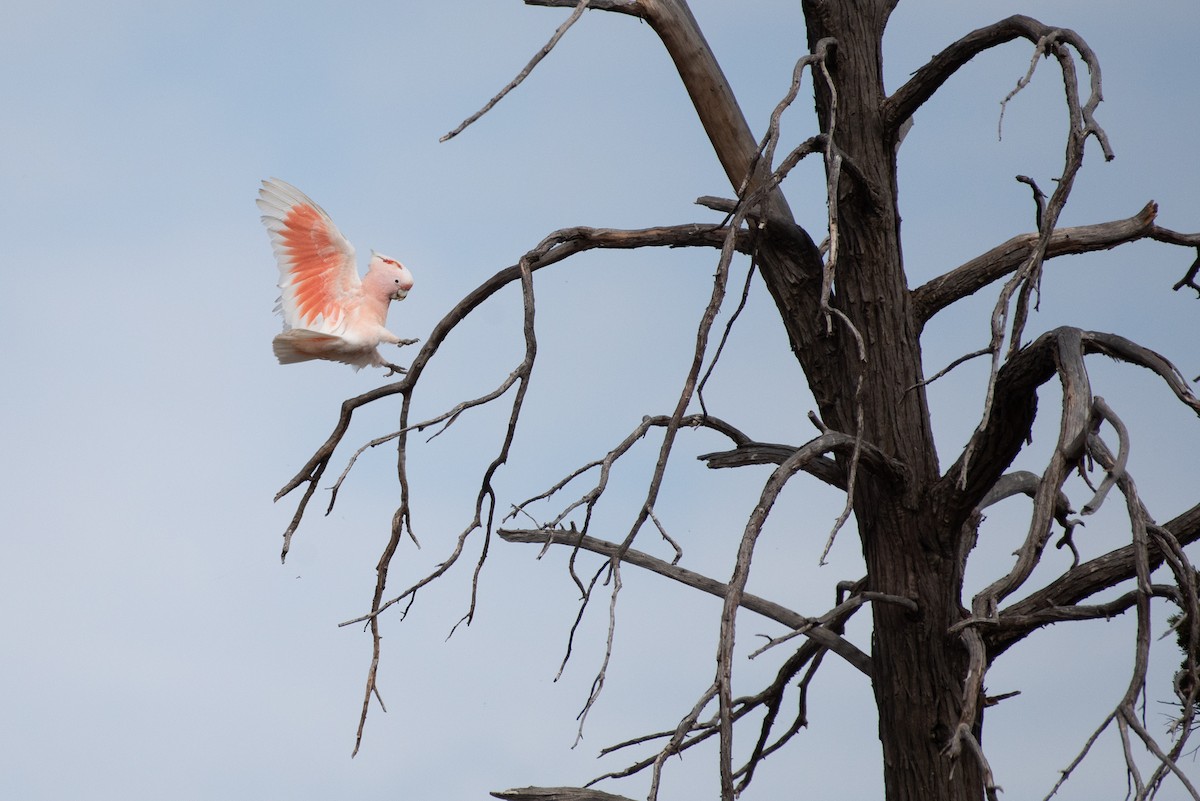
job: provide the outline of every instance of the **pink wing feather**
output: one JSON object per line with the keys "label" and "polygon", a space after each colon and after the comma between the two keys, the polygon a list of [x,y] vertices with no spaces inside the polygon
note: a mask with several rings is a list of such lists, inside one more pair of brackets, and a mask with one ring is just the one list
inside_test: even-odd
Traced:
{"label": "pink wing feather", "polygon": [[285,182],[273,178],[264,181],[257,204],[263,213],[262,220],[269,232],[281,276],[279,284],[281,291],[279,307],[287,327],[337,334],[344,325],[348,305],[356,301],[361,293],[361,282],[357,270],[354,250],[324,210],[296,188]]}

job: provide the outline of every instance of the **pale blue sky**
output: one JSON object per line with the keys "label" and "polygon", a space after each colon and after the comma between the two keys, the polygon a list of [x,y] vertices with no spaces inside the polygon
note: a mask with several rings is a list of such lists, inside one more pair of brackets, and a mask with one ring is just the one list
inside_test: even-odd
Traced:
{"label": "pale blue sky", "polygon": [[[365,454],[328,519],[319,494],[283,568],[277,551],[295,499],[271,499],[330,432],[340,400],[379,384],[380,374],[325,363],[278,367],[270,352],[276,270],[253,202],[260,178],[274,175],[296,184],[328,210],[362,255],[372,247],[406,261],[417,286],[390,318],[398,335],[423,337],[460,296],[562,225],[643,226],[719,219],[692,200],[730,192],[667,58],[648,27],[618,15],[588,13],[525,84],[456,141],[436,141],[509,81],[567,13],[498,0],[445,3],[126,2],[9,4],[0,36],[0,234],[6,244],[0,280],[0,313],[16,336],[2,357],[8,389],[0,422],[0,796],[16,799],[485,798],[489,789],[582,782],[632,759],[594,760],[601,746],[675,724],[710,680],[719,606],[627,568],[609,683],[574,751],[575,720],[603,651],[604,602],[590,610],[563,680],[552,683],[577,604],[559,553],[537,562],[530,546],[492,547],[475,624],[443,640],[467,606],[472,559],[422,594],[407,621],[386,617],[381,687],[390,712],[373,711],[360,756],[349,759],[370,650],[369,636],[335,624],[364,612],[395,501],[394,453]],[[716,262],[712,252],[643,252],[583,256],[538,274],[540,359],[512,463],[497,479],[502,504],[521,501],[616,444],[643,416],[671,409]],[[1193,47],[1200,11],[1194,2],[908,3],[895,13],[886,44],[891,88],[957,35],[1014,12],[1078,30],[1102,58],[1106,101],[1099,111],[1118,158],[1106,165],[1092,147],[1063,224],[1126,218],[1154,198],[1164,226],[1200,231],[1200,66]],[[1031,226],[1029,191],[1011,177],[1030,173],[1047,189],[1062,165],[1061,82],[1049,61],[1009,108],[997,142],[999,102],[1029,66],[1030,45],[1013,43],[976,60],[920,113],[902,151],[902,204],[909,274],[915,285]],[[1123,691],[1131,659],[1132,620],[1050,630],[1001,659],[990,676],[989,691],[1024,693],[989,712],[985,741],[1007,798],[1041,797]],[[1053,262],[1031,333],[1065,323],[1122,333],[1173,358],[1188,377],[1200,374],[1194,294],[1169,290],[1195,255],[1159,244]],[[871,689],[855,671],[831,659],[814,686],[810,729],[761,771],[745,798],[879,798],[881,782]],[[711,409],[760,439],[801,443],[813,434],[803,415],[813,406],[759,285],[707,395]],[[405,545],[392,570],[397,591],[442,559],[469,518],[479,469],[494,456],[505,411],[499,407],[468,415],[437,441],[415,444],[411,467],[420,551]],[[1150,509],[1163,521],[1194,503],[1200,426],[1157,382],[1133,369],[1094,364],[1094,385],[1134,427],[1133,474]],[[842,533],[825,568],[815,566],[840,498],[798,478],[765,534],[751,589],[813,615],[829,608],[835,581],[859,577],[862,565],[851,529]],[[805,40],[797,2],[696,0],[693,7],[757,132],[786,86]],[[720,440],[688,436],[658,510],[694,568],[725,579],[729,555],[766,472],[709,473],[691,463]],[[520,298],[508,292],[453,335],[424,379],[414,414],[428,416],[497,385],[520,360]],[[932,388],[941,456],[951,460],[977,420],[985,367],[971,363]],[[924,344],[929,372],[984,344],[991,292],[931,325]],[[1124,791],[1118,741],[1111,732],[1060,798],[1120,798]],[[1001,504],[969,577],[977,584],[1007,569],[1024,506]],[[711,748],[669,763],[663,800],[717,795]],[[594,532],[628,530],[644,482],[645,458],[622,471]],[[816,163],[799,168],[786,189],[799,220],[821,232],[824,194]],[[354,446],[395,428],[396,404],[363,413],[329,472],[336,477]],[[1117,500],[1078,539],[1094,554],[1127,538]],[[1166,641],[1155,648],[1150,699],[1164,699],[1177,654]],[[1044,458],[1057,417],[1050,391],[1032,452]],[[785,117],[786,141],[812,134],[812,117],[800,110]],[[738,675],[746,692],[775,665],[741,662]],[[745,614],[740,643],[776,628]],[[1167,708],[1151,704],[1146,719],[1160,733]],[[857,620],[848,635],[866,649],[870,632]],[[604,786],[640,798],[643,782]],[[1046,576],[1068,564],[1054,551]]]}

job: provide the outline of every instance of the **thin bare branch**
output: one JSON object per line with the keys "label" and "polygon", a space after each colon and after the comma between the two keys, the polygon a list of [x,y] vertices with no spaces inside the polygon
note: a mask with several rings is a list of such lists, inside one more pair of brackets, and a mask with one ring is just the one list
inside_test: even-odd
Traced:
{"label": "thin bare branch", "polygon": [[[1137,590],[1131,590],[1105,603],[1092,605],[1072,604],[1052,606],[1039,609],[1029,614],[1017,614],[1008,609],[1004,610],[998,615],[996,624],[988,629],[987,635],[989,639],[1015,632],[1025,635],[1041,627],[1060,622],[1104,619],[1108,620],[1118,616],[1133,608],[1137,600]],[[1179,589],[1173,585],[1154,584],[1149,587],[1149,595],[1176,600],[1180,597]]]}
{"label": "thin bare branch", "polygon": [[397,431],[371,440],[358,448],[348,461],[346,466],[330,489],[330,499],[326,511],[326,516],[332,512],[341,486],[354,466],[359,456],[367,450],[389,442],[399,437],[401,432]]}
{"label": "thin bare branch", "polygon": [[594,678],[589,694],[582,709],[577,716],[578,724],[575,746],[582,740],[585,724],[589,713],[601,694],[607,675],[607,669],[611,661],[616,628],[617,601],[622,584],[619,560],[612,558],[609,564],[609,576],[613,587],[609,597],[608,620],[604,652],[601,663]]}
{"label": "thin bare branch", "polygon": [[653,761],[651,784],[648,801],[657,801],[663,765],[669,756],[682,750],[683,744],[687,734],[694,730],[700,715],[716,694],[717,687],[714,683],[699,698],[689,713],[680,721],[669,742],[655,757]]}
{"label": "thin bare branch", "polygon": [[702,412],[707,417],[708,410],[704,400],[704,389],[718,362],[730,337],[733,327],[747,304],[752,280],[756,270],[756,264],[752,254],[751,262],[748,268],[741,295],[737,306],[729,316],[715,351],[697,386],[696,397]]}
{"label": "thin bare branch", "polygon": [[576,0],[574,11],[556,30],[549,40],[534,56],[512,81],[490,100],[479,110],[460,123],[456,128],[440,137],[439,142],[444,142],[456,136],[480,118],[489,111],[530,75],[533,70],[550,52],[566,32],[582,15],[591,0]]}
{"label": "thin bare branch", "polygon": [[1196,291],[1199,298],[1200,296],[1200,284],[1195,283],[1198,272],[1200,272],[1200,248],[1197,248],[1197,257],[1185,274],[1180,280],[1173,285],[1173,290],[1176,291],[1186,286]]}
{"label": "thin bare branch", "polygon": [[[622,562],[640,567],[717,597],[724,598],[728,595],[729,585],[632,548],[622,550],[618,544],[565,530],[500,529],[497,534],[506,541],[539,544],[553,543],[576,547],[612,558],[619,554]],[[803,629],[806,636],[840,655],[861,672],[870,676],[870,657],[853,645],[822,626],[810,627],[815,621],[780,605],[749,593],[741,593],[741,606],[792,629]]]}
{"label": "thin bare branch", "polygon": [[[1042,52],[1056,56],[1061,68],[1070,123],[1067,134],[1067,147],[1063,170],[1040,219],[1037,240],[1027,259],[1001,289],[991,317],[991,340],[992,364],[980,423],[976,430],[976,435],[985,427],[991,413],[996,381],[1006,337],[1009,345],[1004,358],[1012,357],[1022,346],[1023,331],[1028,314],[1028,301],[1031,294],[1039,291],[1042,268],[1049,241],[1074,184],[1074,180],[1083,162],[1085,145],[1089,137],[1096,136],[1107,159],[1113,158],[1106,136],[1092,116],[1101,98],[1099,64],[1085,43],[1072,33],[1055,29],[1044,32],[1035,46],[1035,55]],[[1078,51],[1091,72],[1091,95],[1085,103],[1081,102],[1074,60],[1066,43]],[[976,441],[975,435],[964,452],[964,466],[968,466]],[[1014,292],[1018,298],[1014,308],[1011,303]],[[1013,318],[1009,329],[1010,311]]]}
{"label": "thin bare branch", "polygon": [[971,352],[957,358],[944,368],[933,375],[907,388],[905,392],[909,392],[915,389],[926,386],[943,377],[958,366],[972,359],[991,353],[991,347],[986,347],[981,349]]}
{"label": "thin bare branch", "polygon": [[1060,777],[1042,801],[1049,801],[1065,783],[1073,772],[1083,761],[1100,735],[1106,730],[1108,726],[1115,718],[1115,713],[1109,713],[1088,738],[1081,750],[1068,766],[1060,772]]}
{"label": "thin bare branch", "polygon": [[[617,461],[626,455],[638,441],[645,437],[649,430],[656,427],[665,428],[671,424],[671,417],[665,415],[645,416],[629,435],[600,459],[592,461],[573,471],[547,490],[516,505],[506,519],[511,519],[535,502],[548,499],[566,487],[576,479],[595,468],[600,468],[596,484],[579,498],[572,502],[545,524],[544,528],[558,529],[576,509],[583,507],[584,519],[581,525],[581,531],[586,534],[589,529],[592,512],[607,488],[612,469]],[[739,444],[748,442],[748,437],[721,419],[701,414],[686,415],[679,422],[680,427],[690,429],[702,427],[722,434]]]}
{"label": "thin bare branch", "polygon": [[843,622],[855,611],[866,603],[889,603],[901,606],[914,613],[919,611],[919,605],[910,598],[871,591],[862,591],[854,593],[820,617],[810,620],[804,627],[796,629],[780,637],[769,639],[767,643],[749,654],[748,658],[753,659],[770,650],[803,634],[813,626],[825,626],[835,622]]}

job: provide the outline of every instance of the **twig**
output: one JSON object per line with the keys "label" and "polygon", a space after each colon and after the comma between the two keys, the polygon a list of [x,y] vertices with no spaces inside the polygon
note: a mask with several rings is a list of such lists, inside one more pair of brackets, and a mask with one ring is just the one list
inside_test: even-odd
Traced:
{"label": "twig", "polygon": [[707,417],[708,410],[704,400],[703,391],[719,360],[729,339],[733,326],[746,306],[753,277],[756,271],[755,254],[757,247],[751,256],[751,260],[747,273],[738,305],[731,314],[726,324],[719,342],[707,369],[697,385],[696,396],[702,412]]}
{"label": "twig", "polygon": [[605,645],[605,649],[601,664],[593,680],[592,686],[585,704],[577,717],[578,725],[575,745],[582,741],[584,728],[588,714],[598,699],[605,683],[607,668],[611,660],[616,627],[616,619],[617,601],[621,585],[620,564],[618,560],[614,559],[609,563],[609,574],[614,586],[610,595],[608,613],[609,617]]}
{"label": "twig", "polygon": [[326,511],[326,517],[330,514],[335,504],[338,493],[341,486],[356,462],[359,456],[367,450],[396,439],[402,434],[398,431],[374,439],[359,447],[348,461],[343,471],[330,489],[330,499]]}
{"label": "twig", "polygon": [[974,358],[991,353],[991,347],[986,347],[957,358],[944,368],[928,378],[918,382],[906,389],[906,393],[911,391],[920,387],[926,386],[946,375],[956,367]]}
{"label": "twig", "polygon": [[1109,422],[1117,431],[1119,442],[1118,456],[1111,469],[1106,472],[1105,476],[1093,497],[1081,508],[1081,514],[1088,515],[1095,513],[1100,507],[1108,492],[1124,474],[1129,455],[1130,439],[1128,431],[1124,423],[1100,396],[1094,396],[1093,405],[1097,427],[1102,420]]}
{"label": "twig", "polygon": [[[580,507],[584,507],[584,518],[580,530],[586,534],[589,530],[592,511],[606,490],[613,468],[652,427],[668,427],[672,420],[668,415],[645,416],[634,429],[602,458],[591,461],[570,473],[547,490],[516,505],[506,519],[510,519],[534,502],[548,499],[566,487],[577,478],[595,468],[600,468],[596,484],[579,498],[571,503],[543,526],[549,529],[559,528],[571,513]],[[679,423],[682,428],[706,428],[727,436],[736,444],[741,445],[749,442],[749,438],[733,426],[719,418],[694,414],[685,416]]]}
{"label": "twig", "polygon": [[514,79],[480,109],[462,122],[454,129],[440,137],[439,142],[444,142],[456,136],[488,112],[510,92],[514,89],[528,77],[536,66],[546,57],[565,33],[581,16],[591,0],[579,0],[572,14],[556,30],[549,40],[533,57]]}
{"label": "twig", "polygon": [[1173,285],[1173,290],[1177,291],[1186,286],[1196,291],[1199,299],[1200,297],[1200,286],[1196,282],[1197,275],[1200,270],[1200,247],[1197,247],[1197,257],[1182,278]]}
{"label": "twig", "polygon": [[1042,232],[1045,212],[1045,206],[1046,196],[1034,180],[1028,176],[1022,175],[1018,175],[1015,180],[1027,184],[1031,188],[1036,208],[1036,214],[1035,218],[1036,228],[1039,234]]}
{"label": "twig", "polygon": [[[1043,34],[1036,43],[1028,70],[1018,81],[1016,85],[1000,102],[1000,111],[997,128],[997,134],[998,140],[1002,140],[1002,126],[1007,104],[1031,82],[1033,75],[1042,56],[1048,56],[1051,48],[1062,32],[1056,29]],[[1035,187],[1035,196],[1040,193]]]}
{"label": "twig", "polygon": [[665,528],[652,509],[647,511],[650,518],[662,537],[673,549],[675,554],[672,560],[671,564],[675,565],[679,562],[683,555],[683,551],[681,547],[668,533]]}

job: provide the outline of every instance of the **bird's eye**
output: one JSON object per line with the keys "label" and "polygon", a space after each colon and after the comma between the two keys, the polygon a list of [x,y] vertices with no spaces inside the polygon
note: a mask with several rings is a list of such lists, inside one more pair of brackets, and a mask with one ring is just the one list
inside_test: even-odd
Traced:
{"label": "bird's eye", "polygon": [[394,279],[394,281],[396,284],[400,284],[399,279]]}

